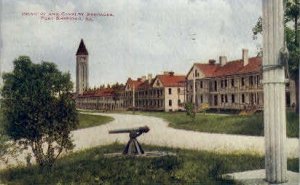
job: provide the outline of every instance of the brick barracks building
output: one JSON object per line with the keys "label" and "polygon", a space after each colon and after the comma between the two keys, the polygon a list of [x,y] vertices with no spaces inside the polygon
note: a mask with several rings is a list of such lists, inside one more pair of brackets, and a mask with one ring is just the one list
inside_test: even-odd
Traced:
{"label": "brick barracks building", "polygon": [[[207,63],[196,63],[192,66],[187,75],[178,75],[173,72],[165,72],[152,78],[152,75],[144,76],[135,80],[129,78],[126,83],[124,88],[116,90],[112,88],[105,88],[92,90],[88,90],[88,52],[82,39],[76,54],[76,94],[75,96],[77,108],[86,109],[93,109],[106,111],[115,110],[132,110],[155,111],[179,111],[184,110],[184,104],[189,102],[195,104],[198,109],[204,103],[215,109],[248,110],[261,110],[263,106],[262,71],[262,61],[261,57],[248,58],[248,50],[244,49],[242,53],[242,60],[228,61],[225,56],[220,56],[218,64],[216,60],[211,60]],[[287,85],[286,91],[287,101],[287,106],[291,106],[295,104],[295,84],[291,80]]]}

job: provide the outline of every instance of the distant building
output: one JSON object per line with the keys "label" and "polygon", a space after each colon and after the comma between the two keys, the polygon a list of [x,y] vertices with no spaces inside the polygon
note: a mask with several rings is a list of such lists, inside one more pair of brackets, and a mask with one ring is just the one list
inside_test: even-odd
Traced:
{"label": "distant building", "polygon": [[[242,55],[242,59],[228,62],[226,56],[221,56],[217,64],[215,60],[211,60],[206,64],[195,63],[187,74],[187,102],[195,103],[196,107],[200,107],[204,103],[209,104],[209,108],[222,109],[234,109],[239,110],[250,109],[262,110],[264,101],[263,96],[262,73],[262,58],[258,57],[248,58],[248,50],[244,48]],[[290,106],[295,102],[294,82],[290,81],[287,90],[287,105]]]}
{"label": "distant building", "polygon": [[[152,78],[152,75],[144,76],[135,80],[128,78],[125,86],[120,86],[116,88],[101,88],[93,90],[88,89],[88,52],[82,39],[76,54],[76,93],[75,97],[77,107],[84,109],[111,110],[132,110],[155,111],[177,111],[184,110],[185,103],[193,103],[198,110],[202,105],[207,105],[211,108],[216,109],[247,110],[262,110],[264,102],[262,79],[262,57],[256,57],[248,58],[248,49],[243,49],[242,54],[242,59],[228,62],[225,56],[219,56],[219,61],[211,60],[207,63],[195,63],[191,68],[186,76],[182,75],[175,75],[174,72],[165,72]],[[290,80],[286,89],[286,100],[287,106],[291,106],[295,105],[296,101],[295,85],[294,81]]]}
{"label": "distant building", "polygon": [[185,75],[175,75],[174,72],[166,72],[162,75],[158,75],[152,80],[152,75],[148,75],[148,80],[145,76],[136,80],[128,79],[125,88],[124,104],[126,108],[131,109],[149,111],[173,111],[184,110],[185,90]]}
{"label": "distant building", "polygon": [[77,96],[76,101],[76,107],[80,109],[86,109],[101,110],[106,111],[119,110],[123,110],[123,99],[122,94],[117,94],[117,93],[114,89],[110,88],[103,88],[105,89],[100,89],[90,90],[83,92],[83,94]]}
{"label": "distant building", "polygon": [[136,80],[134,80],[130,78],[128,78],[128,79],[125,86],[124,93],[124,107],[127,109],[135,109],[136,105],[136,91],[139,86],[143,83],[142,79],[140,78]]}

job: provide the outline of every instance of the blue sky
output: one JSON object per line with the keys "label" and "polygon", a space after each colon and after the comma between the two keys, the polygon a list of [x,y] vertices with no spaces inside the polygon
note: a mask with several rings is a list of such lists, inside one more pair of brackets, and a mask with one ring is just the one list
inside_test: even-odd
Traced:
{"label": "blue sky", "polygon": [[[1,23],[1,55],[0,59],[2,71],[11,71],[13,60],[20,55],[29,55],[33,62],[48,61],[55,62],[61,71],[70,71],[73,81],[75,81],[75,53],[82,37],[90,54],[89,58],[90,86],[96,86],[104,83],[125,82],[128,77],[136,78],[149,73],[156,74],[171,70],[179,74],[186,74],[194,62],[206,62],[210,59],[217,59],[221,55],[226,55],[229,60],[241,58],[242,48],[248,48],[251,56],[256,56],[258,46],[260,48],[261,38],[253,42],[251,29],[255,24],[257,19],[261,14],[261,0],[163,0],[91,0],[73,1],[61,0],[45,1],[23,0],[16,1],[8,0],[2,0]],[[112,13],[114,17],[96,17],[93,22],[85,21],[42,21],[37,17],[23,17],[21,12],[107,12]]]}

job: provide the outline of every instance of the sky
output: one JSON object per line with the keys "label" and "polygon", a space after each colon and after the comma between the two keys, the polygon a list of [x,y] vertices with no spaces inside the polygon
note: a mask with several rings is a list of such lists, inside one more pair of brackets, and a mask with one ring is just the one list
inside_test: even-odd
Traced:
{"label": "sky", "polygon": [[[0,0],[1,4],[0,62],[2,71],[7,72],[12,71],[14,59],[21,55],[29,56],[34,63],[44,61],[55,62],[60,70],[71,73],[72,81],[75,82],[76,57],[75,55],[81,38],[83,38],[89,53],[89,83],[91,87],[117,82],[125,83],[128,77],[137,78],[150,73],[154,76],[165,71],[173,71],[177,74],[186,75],[194,62],[207,63],[209,59],[217,59],[222,55],[227,56],[228,60],[240,59],[242,55],[242,48],[248,48],[250,56],[255,56],[261,44],[261,38],[253,40],[251,31],[261,13],[261,0],[253,0],[249,1],[241,0],[155,0],[79,0],[75,1],[61,0],[44,1],[36,0]],[[62,14],[63,12],[68,13],[80,12],[85,13],[107,13],[114,16],[96,16],[89,20],[76,21],[72,20],[44,20],[40,17],[45,14],[54,13]],[[27,13],[38,13],[33,16],[24,15]]]}

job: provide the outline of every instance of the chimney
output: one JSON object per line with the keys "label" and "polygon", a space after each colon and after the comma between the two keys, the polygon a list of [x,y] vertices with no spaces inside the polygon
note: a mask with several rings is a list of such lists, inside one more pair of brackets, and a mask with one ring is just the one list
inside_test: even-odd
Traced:
{"label": "chimney", "polygon": [[243,67],[244,66],[245,66],[249,63],[248,50],[249,49],[243,49],[242,52]]}
{"label": "chimney", "polygon": [[227,63],[227,57],[225,56],[221,56],[219,57],[219,61],[222,67],[223,66]]}
{"label": "chimney", "polygon": [[146,76],[142,76],[141,79],[142,82],[146,81]]}
{"label": "chimney", "polygon": [[148,80],[150,84],[152,80],[152,74],[148,74]]}
{"label": "chimney", "polygon": [[209,62],[210,65],[214,65],[216,62],[216,60],[212,59],[210,59]]}
{"label": "chimney", "polygon": [[172,72],[169,72],[169,76],[174,76],[174,72],[170,71]]}

